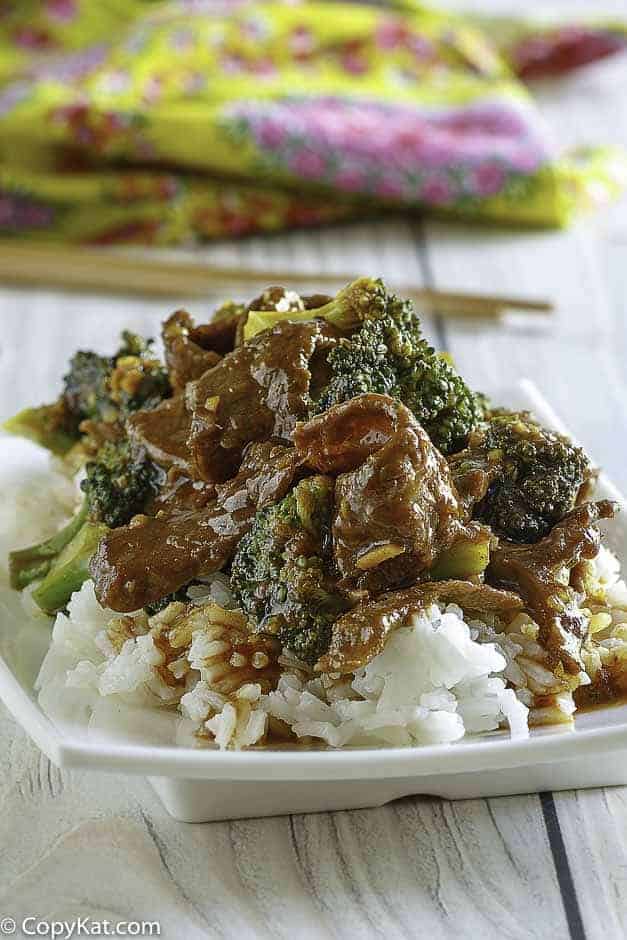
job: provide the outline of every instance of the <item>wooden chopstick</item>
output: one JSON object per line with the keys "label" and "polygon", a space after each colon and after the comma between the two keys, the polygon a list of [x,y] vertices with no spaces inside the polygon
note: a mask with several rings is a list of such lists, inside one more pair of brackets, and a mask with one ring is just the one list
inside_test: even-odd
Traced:
{"label": "wooden chopstick", "polygon": [[[0,282],[20,286],[57,286],[67,289],[185,298],[206,297],[220,286],[237,286],[279,284],[294,288],[306,286],[316,289],[332,286],[338,288],[360,275],[353,273],[314,273],[215,266],[200,262],[179,261],[174,262],[122,254],[115,250],[79,246],[70,247],[44,243],[25,243],[0,239]],[[394,290],[417,301],[430,312],[442,315],[497,318],[509,311],[519,311],[531,314],[548,314],[554,309],[549,301],[518,297],[447,291],[407,284],[393,284]]]}

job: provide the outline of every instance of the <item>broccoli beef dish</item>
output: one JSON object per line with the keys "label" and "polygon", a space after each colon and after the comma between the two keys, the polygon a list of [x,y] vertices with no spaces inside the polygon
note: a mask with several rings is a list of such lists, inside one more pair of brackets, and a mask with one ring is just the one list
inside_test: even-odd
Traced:
{"label": "broccoli beef dish", "polygon": [[31,439],[51,452],[50,486],[69,488],[75,507],[36,543],[10,551],[9,578],[32,615],[57,617],[38,683],[41,705],[53,717],[72,707],[78,689],[88,711],[104,700],[171,710],[176,717],[178,743],[208,747],[297,746],[393,746],[452,743],[467,733],[508,731],[522,737],[532,725],[570,722],[577,707],[616,700],[627,690],[627,594],[615,557],[601,542],[601,526],[618,511],[614,502],[594,497],[596,472],[585,453],[565,436],[471,389],[447,357],[428,344],[412,304],[393,295],[380,280],[363,277],[333,296],[304,296],[273,286],[248,304],[225,303],[201,324],[184,311],[174,312],[162,326],[162,357],[151,342],[126,331],[113,355],[81,350],[71,358],[57,401],[21,412],[4,424],[8,432]]}

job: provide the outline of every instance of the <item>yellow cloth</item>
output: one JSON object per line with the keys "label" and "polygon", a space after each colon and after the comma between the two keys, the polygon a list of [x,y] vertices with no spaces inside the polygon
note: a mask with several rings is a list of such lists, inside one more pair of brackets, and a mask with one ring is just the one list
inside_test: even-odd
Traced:
{"label": "yellow cloth", "polygon": [[[0,16],[0,232],[93,242],[134,241],[162,244],[324,222],[382,208],[397,208],[517,224],[564,225],[576,208],[612,196],[625,177],[623,157],[605,149],[563,158],[549,146],[531,97],[510,66],[532,75],[542,66],[538,35],[507,24],[498,48],[488,37],[499,32],[410,2],[391,10],[353,3],[231,2],[196,0],[156,3],[144,0],[26,0]],[[626,43],[622,26],[609,24],[543,34],[545,70],[615,52]]]}

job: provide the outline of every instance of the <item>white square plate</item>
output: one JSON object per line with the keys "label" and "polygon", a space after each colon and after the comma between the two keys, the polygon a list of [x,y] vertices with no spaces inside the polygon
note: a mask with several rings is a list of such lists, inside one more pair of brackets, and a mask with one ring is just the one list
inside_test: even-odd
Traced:
{"label": "white square plate", "polygon": [[[534,731],[528,740],[511,742],[504,732],[469,738],[452,745],[414,748],[331,750],[257,750],[234,752],[178,747],[165,743],[171,731],[166,715],[147,715],[127,737],[93,737],[84,725],[55,726],[40,709],[32,686],[50,637],[44,623],[21,633],[16,593],[0,588],[0,698],[44,753],[58,766],[147,775],[173,817],[194,823],[209,820],[375,806],[409,794],[430,794],[455,799],[627,783],[627,705],[595,709],[576,718],[574,731],[546,728]],[[48,460],[36,446],[3,436],[0,482]],[[563,431],[563,426],[533,384],[523,380],[516,388],[501,392],[498,401],[516,408],[530,408],[546,424]],[[620,514],[612,526],[608,545],[622,559],[627,559],[627,520]],[[601,475],[597,495],[616,499],[625,507],[625,501],[609,481]],[[146,738],[138,734],[138,727],[146,728]]]}

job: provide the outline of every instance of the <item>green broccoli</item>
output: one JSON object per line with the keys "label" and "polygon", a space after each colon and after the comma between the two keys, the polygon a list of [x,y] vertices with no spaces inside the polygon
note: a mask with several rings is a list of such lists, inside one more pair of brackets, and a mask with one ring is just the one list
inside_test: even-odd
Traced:
{"label": "green broccoli", "polygon": [[91,351],[79,351],[71,358],[69,371],[64,377],[64,391],[62,397],[70,413],[75,416],[77,422],[87,419],[109,423],[123,419],[129,414],[139,409],[153,407],[170,394],[170,386],[165,368],[151,353],[152,342],[125,330],[121,336],[122,344],[113,357],[103,357]]}
{"label": "green broccoli", "polygon": [[105,525],[87,521],[53,561],[48,572],[32,593],[33,599],[45,613],[53,614],[65,608],[72,594],[80,588],[84,581],[89,578],[88,564],[100,541],[108,530]]}
{"label": "green broccoli", "polygon": [[3,429],[13,435],[31,440],[48,450],[56,456],[65,457],[81,436],[76,421],[66,407],[64,401],[60,400],[52,404],[26,408],[4,422]]}
{"label": "green broccoli", "polygon": [[82,505],[72,519],[53,537],[41,543],[9,553],[9,566],[12,587],[22,589],[36,580],[43,579],[33,593],[34,599],[45,612],[53,612],[63,607],[88,576],[87,564],[101,537],[111,528],[126,524],[135,515],[141,512],[157,490],[160,472],[149,460],[141,449],[133,448],[127,438],[123,437],[118,440],[106,442],[99,452],[96,460],[86,463],[86,475],[81,484],[84,495]]}
{"label": "green broccoli", "polygon": [[73,416],[77,427],[83,419],[111,422],[117,418],[117,409],[109,396],[109,379],[114,366],[115,359],[103,357],[92,351],[77,351],[70,361],[68,373],[63,377],[63,388],[62,399],[65,404],[69,414]]}
{"label": "green broccoli", "polygon": [[38,544],[10,552],[9,557],[9,570],[11,587],[20,591],[34,581],[43,578],[48,572],[55,559],[80,530],[88,518],[88,508],[87,501],[83,500],[81,507],[64,527],[57,532],[50,538]]}
{"label": "green broccoli", "polygon": [[139,358],[150,358],[152,347],[155,341],[151,338],[146,338],[127,330],[123,330],[121,334],[121,344],[113,358],[116,360],[123,357],[132,356]]}
{"label": "green broccoli", "polygon": [[[430,436],[434,444],[446,455],[463,447],[469,434],[483,416],[483,403],[481,397],[472,393],[447,360],[436,354],[423,337],[419,320],[410,301],[403,301],[386,292],[381,282],[374,282],[380,286],[371,307],[367,310],[367,298],[374,296],[371,287],[365,293],[363,322],[351,336],[342,338],[326,357],[332,377],[314,404],[314,413],[323,412],[333,405],[364,393],[385,394],[403,402],[411,411]],[[328,317],[335,300],[324,309]],[[353,299],[353,310],[359,307]]]}
{"label": "green broccoli", "polygon": [[92,351],[77,351],[70,361],[69,369],[63,380],[63,392],[55,403],[25,409],[6,421],[2,428],[12,434],[33,440],[58,456],[66,456],[73,446],[81,440],[80,424],[84,420],[109,423],[123,422],[129,414],[143,408],[152,408],[172,393],[166,369],[152,354],[152,342],[125,330],[121,338],[121,346],[112,358],[101,356]]}
{"label": "green broccoli", "polygon": [[503,413],[495,412],[489,421],[472,435],[468,451],[457,456],[455,462],[462,474],[465,466],[482,466],[489,482],[486,493],[475,508],[474,517],[487,523],[500,535],[514,542],[533,543],[546,536],[551,530],[575,506],[581,487],[592,474],[589,462],[584,452],[566,437],[542,427],[529,413]]}
{"label": "green broccoli", "polygon": [[328,477],[316,476],[303,480],[282,500],[258,512],[251,529],[240,542],[232,563],[231,583],[237,599],[250,620],[255,631],[274,635],[302,661],[312,664],[328,649],[333,621],[348,608],[345,600],[337,590],[332,573],[331,539],[330,534],[333,492],[332,482]]}
{"label": "green broccoli", "polygon": [[146,339],[129,331],[122,331],[122,345],[114,357],[115,365],[110,381],[112,397],[124,417],[131,413],[141,409],[151,409],[172,393],[166,368],[154,355],[152,348],[155,340]]}
{"label": "green broccoli", "polygon": [[344,332],[353,332],[364,320],[385,314],[388,301],[388,293],[381,279],[362,277],[352,282],[342,289],[332,300],[320,307],[311,309],[267,310],[252,310],[248,313],[243,334],[246,341],[258,333],[275,325],[282,320],[308,320],[314,317],[323,318]]}
{"label": "green broccoli", "polygon": [[9,553],[9,570],[11,587],[20,591],[35,581],[40,581],[33,593],[33,599],[45,613],[54,613],[65,606],[72,593],[79,589],[84,580],[88,577],[87,564],[100,539],[108,530],[106,525],[90,518],[88,499],[84,499],[80,507],[66,525],[53,536],[43,542]]}
{"label": "green broccoli", "polygon": [[133,447],[128,439],[125,437],[118,441],[107,441],[97,454],[97,459],[86,464],[86,475],[81,483],[81,489],[85,493],[89,507],[90,519],[99,521],[112,528],[127,524],[133,516],[141,512],[150,498],[158,489],[160,474],[157,468],[146,456],[144,451]]}
{"label": "green broccoli", "polygon": [[423,337],[419,320],[410,301],[403,301],[390,293],[380,279],[362,277],[349,284],[330,301],[319,308],[284,312],[254,310],[249,313],[244,332],[245,340],[285,319],[296,320],[323,318],[347,334],[328,355],[327,362],[331,372],[330,379],[313,404],[313,414],[321,413],[333,405],[364,393],[386,394],[403,402],[423,426],[436,446],[445,454],[461,449],[484,413],[483,397],[472,392],[445,358],[436,354]]}

